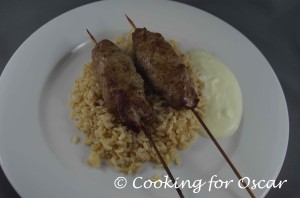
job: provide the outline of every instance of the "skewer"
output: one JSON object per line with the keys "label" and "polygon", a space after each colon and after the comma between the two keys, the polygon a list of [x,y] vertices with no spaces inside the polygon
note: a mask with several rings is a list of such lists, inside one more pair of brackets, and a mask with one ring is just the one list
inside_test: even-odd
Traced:
{"label": "skewer", "polygon": [[[154,149],[159,158],[159,159],[161,162],[168,175],[172,181],[173,184],[175,184],[175,179],[171,172],[166,163],[162,157],[157,147],[152,138],[151,134],[147,131],[146,127],[143,126],[143,130],[146,137],[148,138],[151,145]],[[184,198],[184,196],[180,188],[176,186],[175,187],[175,188],[178,193],[180,197],[180,198]]]}
{"label": "skewer", "polygon": [[125,15],[128,21],[134,30],[138,29],[137,28],[133,22],[127,15],[126,13]]}
{"label": "skewer", "polygon": [[90,38],[96,47],[97,43],[97,42],[93,35],[90,33],[88,29],[86,29],[87,32]]}
{"label": "skewer", "polygon": [[195,116],[203,127],[215,145],[221,153],[222,155],[225,159],[235,174],[238,178],[246,189],[249,194],[252,198],[255,198],[255,196],[251,190],[248,186],[242,179],[242,177],[227,155],[220,145],[219,144],[213,135],[204,122],[198,114],[195,109],[191,109]]}
{"label": "skewer", "polygon": [[[235,174],[242,182],[241,182],[249,194],[251,198],[255,198],[255,196],[251,190],[246,183],[242,180],[242,176],[241,175],[238,171],[237,169],[233,164],[225,152],[219,144],[215,138],[206,125],[200,117],[194,108],[187,108],[190,109],[203,127],[213,142],[227,162]],[[126,17],[128,21],[134,30],[138,29],[137,28],[131,19],[125,14]]]}
{"label": "skewer", "polygon": [[[175,179],[167,165],[159,151],[151,135],[143,124],[142,125],[142,129],[145,135],[148,139],[151,145],[154,149],[156,153],[157,154],[159,159],[162,164],[168,175],[172,181],[175,186]],[[86,29],[87,32],[90,38],[96,47],[97,43],[97,42],[93,35],[90,33],[88,29]],[[180,197],[180,198],[184,198],[184,196],[180,188],[176,186],[175,187],[175,188],[178,193]]]}

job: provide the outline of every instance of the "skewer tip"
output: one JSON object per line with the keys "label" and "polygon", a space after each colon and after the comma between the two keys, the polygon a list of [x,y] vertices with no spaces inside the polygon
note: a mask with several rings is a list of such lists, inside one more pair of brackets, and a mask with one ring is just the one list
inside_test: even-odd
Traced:
{"label": "skewer tip", "polygon": [[133,22],[127,15],[126,13],[125,16],[130,24],[135,31],[137,28]]}
{"label": "skewer tip", "polygon": [[97,45],[97,42],[93,35],[92,35],[88,29],[86,29],[87,32],[90,38],[94,44],[95,45]]}

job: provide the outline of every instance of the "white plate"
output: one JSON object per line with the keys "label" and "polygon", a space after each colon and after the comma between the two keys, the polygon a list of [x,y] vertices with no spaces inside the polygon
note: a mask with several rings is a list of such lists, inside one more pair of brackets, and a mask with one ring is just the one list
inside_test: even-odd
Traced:
{"label": "white plate", "polygon": [[[135,176],[141,176],[145,178],[157,173],[164,173],[164,170],[153,170],[150,166],[146,166],[141,173],[127,178],[128,186],[121,190],[114,188],[114,179],[123,175],[106,166],[99,170],[90,168],[83,162],[89,150],[80,145],[73,145],[70,140],[74,134],[79,134],[69,116],[69,110],[67,104],[68,94],[72,87],[74,81],[81,71],[82,64],[89,61],[92,46],[86,33],[86,28],[93,32],[98,40],[106,38],[111,39],[131,29],[123,14],[128,14],[138,26],[144,26],[153,31],[159,31],[168,38],[177,40],[184,51],[189,49],[198,48],[211,52],[228,65],[239,81],[243,96],[244,112],[241,126],[235,135],[220,142],[243,176],[258,180],[263,179],[267,180],[276,178],[284,160],[288,139],[288,118],[286,102],[279,82],[267,61],[255,46],[239,32],[219,19],[203,11],[183,4],[167,1],[110,0],[90,4],[70,11],[54,19],[39,29],[24,42],[9,61],[1,76],[0,91],[0,143],[1,165],[9,180],[20,195],[25,198],[38,197],[62,197],[66,198],[89,197],[177,197],[175,190],[133,189],[131,182]],[[197,179],[209,180],[216,173],[220,179],[237,179],[209,139],[201,138],[188,150],[181,153],[183,161],[181,166],[171,168],[175,176],[193,181]],[[246,191],[240,189],[234,184],[228,188],[214,189],[209,193],[206,186],[199,193],[194,194],[185,187],[184,194],[188,197],[248,197]],[[268,188],[253,190],[258,198],[267,194]]]}

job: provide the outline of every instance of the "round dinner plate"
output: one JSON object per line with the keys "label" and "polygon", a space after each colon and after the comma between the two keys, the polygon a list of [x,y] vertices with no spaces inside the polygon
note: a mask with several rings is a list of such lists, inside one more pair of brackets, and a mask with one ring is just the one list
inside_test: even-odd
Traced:
{"label": "round dinner plate", "polygon": [[[7,177],[18,193],[24,198],[41,197],[45,198],[62,197],[66,198],[87,197],[91,198],[136,197],[177,197],[176,190],[165,187],[158,189],[134,188],[133,181],[139,176],[139,185],[155,174],[165,174],[163,169],[154,169],[152,164],[145,165],[140,173],[130,176],[118,172],[107,164],[99,169],[90,168],[85,162],[90,150],[81,144],[75,145],[71,140],[74,135],[80,135],[69,116],[68,95],[84,64],[90,61],[92,45],[86,32],[86,27],[94,34],[97,40],[114,38],[127,32],[131,29],[123,13],[128,14],[138,27],[147,27],[149,30],[162,33],[166,38],[176,40],[183,51],[194,49],[201,49],[212,53],[229,67],[236,77],[240,85],[243,98],[243,116],[241,124],[235,135],[219,141],[241,174],[251,180],[275,180],[280,170],[287,150],[289,125],[286,102],[279,82],[270,65],[258,49],[244,36],[232,27],[221,20],[199,9],[183,4],[169,1],[123,0],[112,0],[92,3],[72,10],[52,20],[33,33],[19,48],[11,58],[3,72],[0,80],[0,149],[1,165]],[[231,197],[248,197],[247,192],[239,187],[237,179],[210,139],[199,137],[188,149],[179,153],[183,163],[178,166],[170,165],[171,170],[178,180],[188,180],[192,183],[198,180],[206,183],[201,189],[191,185],[184,187],[183,192],[186,197]],[[227,187],[208,186],[210,180],[234,181]],[[125,177],[128,185],[122,189],[115,188],[114,181],[119,177]],[[257,197],[264,197],[270,188],[253,189]]]}

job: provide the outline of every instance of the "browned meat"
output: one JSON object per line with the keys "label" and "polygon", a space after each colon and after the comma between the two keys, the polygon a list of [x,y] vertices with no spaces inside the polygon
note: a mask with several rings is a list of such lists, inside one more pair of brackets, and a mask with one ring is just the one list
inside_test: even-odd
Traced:
{"label": "browned meat", "polygon": [[153,117],[153,112],[151,107],[145,98],[144,89],[144,82],[140,75],[136,71],[131,57],[126,54],[113,43],[108,40],[103,40],[97,44],[92,51],[92,58],[94,69],[94,73],[100,86],[101,86],[103,99],[105,104],[109,109],[113,113],[119,118],[122,123],[135,131],[140,131],[142,122],[149,122]]}
{"label": "browned meat", "polygon": [[132,35],[133,47],[138,69],[155,90],[163,96],[169,103],[169,104],[175,108],[179,108],[183,107],[194,108],[199,101],[192,82],[180,57],[176,54],[171,45],[167,42],[165,40],[161,34],[148,31],[146,28],[137,28]]}

